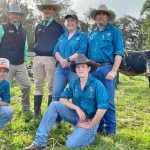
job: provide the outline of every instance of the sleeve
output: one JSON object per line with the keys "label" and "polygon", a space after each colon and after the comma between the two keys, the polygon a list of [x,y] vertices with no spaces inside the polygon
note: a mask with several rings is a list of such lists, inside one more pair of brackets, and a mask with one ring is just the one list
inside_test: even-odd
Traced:
{"label": "sleeve", "polygon": [[107,109],[109,105],[109,98],[106,90],[103,84],[99,82],[98,81],[96,88],[96,94],[97,108],[103,109]]}
{"label": "sleeve", "polygon": [[2,39],[4,35],[4,30],[2,25],[0,25],[0,44],[2,40]]}
{"label": "sleeve", "polygon": [[55,56],[55,53],[58,52],[59,52],[59,39],[62,37],[60,37],[57,42],[56,46],[54,48],[53,52],[53,56]]}
{"label": "sleeve", "polygon": [[4,90],[4,94],[2,96],[2,101],[9,103],[10,103],[10,85],[8,83],[6,86],[5,84]]}
{"label": "sleeve", "polygon": [[114,53],[115,55],[119,55],[123,56],[124,54],[124,47],[122,34],[120,30],[116,28],[114,28],[114,36],[113,41],[114,49]]}
{"label": "sleeve", "polygon": [[64,91],[61,95],[60,98],[64,98],[69,99],[73,97],[73,92],[72,88],[73,90],[72,85],[71,83]]}
{"label": "sleeve", "polygon": [[88,41],[87,35],[84,33],[82,33],[82,34],[79,41],[79,45],[77,53],[80,54],[84,54],[86,56],[87,55]]}
{"label": "sleeve", "polygon": [[28,45],[27,36],[26,39],[24,49],[24,60],[26,61],[27,60],[28,52]]}

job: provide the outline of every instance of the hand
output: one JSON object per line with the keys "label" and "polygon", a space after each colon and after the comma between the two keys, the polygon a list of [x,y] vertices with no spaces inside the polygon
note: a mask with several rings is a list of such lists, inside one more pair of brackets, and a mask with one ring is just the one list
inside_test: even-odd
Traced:
{"label": "hand", "polygon": [[69,64],[67,60],[68,59],[62,59],[60,62],[60,64],[62,68],[67,68],[65,67],[69,66]]}
{"label": "hand", "polygon": [[108,80],[113,80],[115,78],[116,74],[117,73],[111,70],[107,75],[106,78]]}
{"label": "hand", "polygon": [[78,107],[77,107],[76,111],[79,117],[79,122],[84,122],[86,118],[86,116],[84,112]]}
{"label": "hand", "polygon": [[89,120],[90,121],[79,122],[77,126],[82,128],[89,129],[93,126],[91,126],[91,121]]}

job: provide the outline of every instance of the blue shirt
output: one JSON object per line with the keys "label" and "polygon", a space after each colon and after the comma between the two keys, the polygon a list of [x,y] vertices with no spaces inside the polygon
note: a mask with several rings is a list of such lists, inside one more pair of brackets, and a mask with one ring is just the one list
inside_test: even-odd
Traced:
{"label": "blue shirt", "polygon": [[54,56],[56,52],[60,52],[59,53],[64,59],[66,59],[72,55],[76,53],[81,54],[82,54],[86,55],[87,51],[87,46],[88,42],[87,35],[83,32],[81,32],[78,28],[76,32],[71,38],[71,39],[68,40],[68,32],[66,32],[59,37],[61,38],[59,38],[57,43],[54,49]]}
{"label": "blue shirt", "polygon": [[10,103],[10,87],[9,83],[5,80],[3,80],[0,84],[0,97],[3,103],[4,102]]}
{"label": "blue shirt", "polygon": [[105,27],[103,31],[101,31],[97,28],[90,33],[89,38],[89,45],[88,54],[88,58],[97,62],[105,62],[112,63],[113,65],[114,61],[115,55],[119,55],[123,56],[124,54],[124,49],[122,35],[120,31],[115,27],[111,25],[108,23]]}
{"label": "blue shirt", "polygon": [[109,99],[106,91],[105,88],[102,83],[91,75],[89,75],[87,82],[83,90],[81,88],[80,83],[80,79],[78,78],[72,82],[70,84],[68,88],[62,93],[60,97],[63,98],[69,99],[72,98],[72,102],[79,107],[84,111],[86,115],[93,117],[95,114],[98,108],[103,109],[107,109],[109,104]]}

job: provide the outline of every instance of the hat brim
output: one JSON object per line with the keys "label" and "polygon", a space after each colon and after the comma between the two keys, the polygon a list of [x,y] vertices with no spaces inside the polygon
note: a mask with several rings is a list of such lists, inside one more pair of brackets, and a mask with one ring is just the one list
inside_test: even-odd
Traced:
{"label": "hat brim", "polygon": [[93,20],[96,20],[96,14],[99,12],[104,12],[108,14],[109,16],[109,20],[107,21],[114,21],[116,17],[116,15],[114,11],[110,10],[92,10],[90,14],[90,15]]}
{"label": "hat brim", "polygon": [[57,4],[53,5],[49,4],[40,4],[42,5],[37,5],[37,8],[41,11],[43,11],[43,7],[48,6],[50,6],[54,8],[56,12],[58,12],[62,10],[62,7],[61,6]]}
{"label": "hat brim", "polygon": [[71,62],[70,64],[70,68],[72,71],[76,73],[76,65],[81,64],[86,64],[91,67],[90,73],[94,71],[98,68],[99,64],[91,60],[87,61],[89,62],[83,63],[79,63]]}
{"label": "hat brim", "polygon": [[9,68],[5,65],[0,64],[0,68],[4,68],[8,70],[9,72]]}
{"label": "hat brim", "polygon": [[21,15],[24,15],[24,13],[15,11],[9,11],[6,13],[17,13]]}

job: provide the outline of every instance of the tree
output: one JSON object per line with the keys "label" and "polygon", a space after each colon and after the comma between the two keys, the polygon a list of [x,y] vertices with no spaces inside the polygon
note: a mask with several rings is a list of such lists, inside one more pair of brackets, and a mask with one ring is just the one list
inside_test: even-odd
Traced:
{"label": "tree", "polygon": [[141,27],[142,21],[130,16],[125,16],[120,18],[114,22],[116,26],[118,26],[122,32],[124,40],[125,49],[128,50],[142,50],[144,48],[145,42],[146,38],[145,40],[145,36],[141,31]]}
{"label": "tree", "polygon": [[141,17],[143,20],[142,27],[142,31],[145,35],[146,33],[147,38],[146,42],[145,49],[150,49],[150,0],[146,0],[142,8],[141,13]]}

